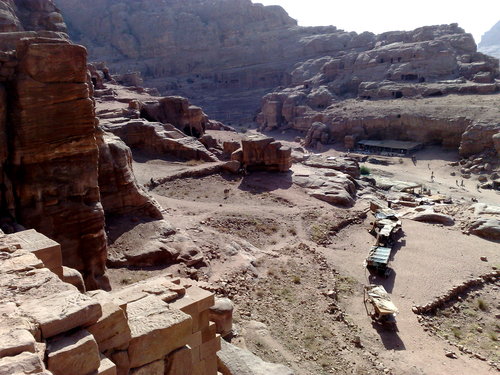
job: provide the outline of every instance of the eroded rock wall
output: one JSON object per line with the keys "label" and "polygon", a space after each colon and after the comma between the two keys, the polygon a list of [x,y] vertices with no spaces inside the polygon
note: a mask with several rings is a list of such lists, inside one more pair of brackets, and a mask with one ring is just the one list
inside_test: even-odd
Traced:
{"label": "eroded rock wall", "polygon": [[34,228],[62,243],[64,264],[83,271],[88,288],[99,287],[105,271],[106,237],[104,230],[104,213],[100,200],[98,180],[98,150],[95,137],[97,122],[87,83],[86,52],[83,47],[58,40],[29,39],[20,41],[17,51],[19,65],[12,92],[11,113],[7,124],[10,150],[8,158],[9,168],[7,173],[13,185],[16,220],[27,227]]}
{"label": "eroded rock wall", "polygon": [[399,95],[402,90],[387,87],[387,82],[400,82],[417,85],[411,90],[406,90],[404,95],[436,94],[440,89],[426,90],[417,83],[463,78],[474,83],[466,90],[479,93],[499,91],[493,80],[498,73],[498,61],[477,52],[473,37],[455,24],[423,27],[412,31],[397,31],[380,34],[346,32],[332,27],[298,27],[295,21],[280,7],[254,4],[249,0],[207,0],[153,2],[129,0],[84,1],[74,0],[57,0],[69,24],[70,35],[89,48],[92,58],[108,61],[113,69],[120,72],[142,71],[147,86],[156,86],[163,94],[187,96],[194,104],[202,106],[210,117],[225,122],[252,122],[259,104],[259,98],[279,86],[308,85],[310,89],[325,86],[320,98],[309,90],[305,93],[312,105],[327,108],[329,99],[358,96],[360,85],[367,82],[372,85],[364,95],[381,97]]}
{"label": "eroded rock wall", "polygon": [[[7,232],[16,231],[22,228],[34,228],[62,244],[63,263],[82,272],[87,289],[106,288],[108,284],[105,272],[107,243],[100,183],[103,187],[104,202],[110,214],[139,213],[157,218],[162,217],[159,209],[146,193],[136,183],[130,168],[130,154],[110,139],[110,145],[105,145],[97,127],[98,121],[95,115],[92,84],[87,69],[87,50],[83,47],[69,42],[61,16],[51,0],[0,1],[0,23],[4,32],[0,32],[0,127],[0,223]],[[103,151],[99,160],[99,145]]]}
{"label": "eroded rock wall", "polygon": [[112,215],[117,216],[127,214],[134,214],[143,215],[157,219],[162,219],[161,208],[136,181],[132,168],[132,155],[130,149],[117,137],[109,133],[104,132],[97,135],[97,139],[99,148],[99,182],[101,202],[106,215]]}

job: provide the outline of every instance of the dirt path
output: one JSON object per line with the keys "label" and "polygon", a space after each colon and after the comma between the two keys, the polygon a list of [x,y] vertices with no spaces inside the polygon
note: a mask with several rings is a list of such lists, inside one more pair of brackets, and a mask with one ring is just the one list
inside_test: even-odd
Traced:
{"label": "dirt path", "polygon": [[[388,279],[370,279],[362,264],[374,239],[367,231],[368,223],[342,231],[332,246],[323,250],[324,257],[341,272],[356,279],[360,284],[354,296],[345,302],[347,312],[366,335],[366,339],[381,350],[381,356],[387,364],[392,364],[403,373],[414,374],[488,374],[493,370],[483,362],[460,354],[458,359],[445,358],[445,350],[458,351],[454,347],[424,331],[411,309],[414,304],[425,304],[460,282],[491,270],[491,265],[500,262],[499,245],[474,237],[468,237],[456,231],[403,219],[404,236],[401,241],[405,244],[395,253],[391,266],[395,270]],[[399,332],[393,333],[374,328],[363,307],[362,285],[371,282],[383,284],[400,311],[397,317]],[[490,262],[486,263],[480,260],[480,256],[487,256]]]}

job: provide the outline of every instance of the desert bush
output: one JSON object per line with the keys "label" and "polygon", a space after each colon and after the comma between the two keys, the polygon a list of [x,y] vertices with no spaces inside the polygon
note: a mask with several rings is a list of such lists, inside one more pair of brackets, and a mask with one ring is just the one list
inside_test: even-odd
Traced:
{"label": "desert bush", "polygon": [[366,165],[365,167],[364,165],[360,167],[360,171],[361,175],[368,175],[372,172],[370,170]]}

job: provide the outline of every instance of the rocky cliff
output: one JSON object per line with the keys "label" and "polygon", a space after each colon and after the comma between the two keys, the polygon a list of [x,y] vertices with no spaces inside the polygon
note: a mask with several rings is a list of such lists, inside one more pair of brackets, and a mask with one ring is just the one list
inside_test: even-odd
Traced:
{"label": "rocky cliff", "polygon": [[[252,121],[258,107],[258,98],[276,87],[302,83],[311,80],[316,84],[328,84],[329,96],[357,96],[361,83],[376,82],[379,87],[386,87],[385,79],[391,82],[419,83],[463,77],[478,83],[491,83],[499,70],[496,61],[477,52],[473,38],[455,24],[422,28],[409,32],[389,32],[381,34],[345,32],[334,27],[300,27],[279,7],[254,4],[249,0],[134,1],[130,0],[85,1],[71,0],[57,0],[69,25],[71,36],[88,47],[92,58],[108,61],[113,69],[120,71],[138,70],[143,73],[146,85],[153,85],[163,93],[187,96],[194,103],[202,106],[210,117],[227,122]],[[401,89],[384,89],[389,95]],[[483,90],[497,90],[491,87]]]}
{"label": "rocky cliff", "polygon": [[105,273],[106,251],[105,214],[103,203],[109,214],[137,211],[156,217],[161,217],[159,210],[145,193],[141,192],[129,170],[130,162],[125,150],[113,140],[107,145],[98,129],[90,80],[87,69],[87,53],[85,48],[71,43],[65,33],[65,25],[52,0],[2,0],[0,4],[0,50],[0,188],[0,216],[3,228],[8,232],[24,227],[34,228],[61,243],[64,264],[83,272],[87,288],[107,287]]}
{"label": "rocky cliff", "polygon": [[142,71],[147,86],[156,86],[162,93],[186,96],[194,103],[202,106],[209,116],[224,121],[251,121],[256,111],[261,96],[273,88],[290,82],[290,73],[294,65],[300,61],[346,50],[355,50],[374,43],[374,35],[368,33],[360,35],[340,31],[333,27],[302,28],[280,7],[254,4],[249,0],[219,0],[215,1],[199,0],[184,1],[176,0],[150,1],[114,0],[98,1],[58,0],[57,4],[61,8],[69,27],[72,38],[88,47],[92,59],[104,60],[117,72]]}
{"label": "rocky cliff", "polygon": [[478,49],[482,52],[500,59],[500,20],[488,31],[483,35],[481,41],[478,45]]}

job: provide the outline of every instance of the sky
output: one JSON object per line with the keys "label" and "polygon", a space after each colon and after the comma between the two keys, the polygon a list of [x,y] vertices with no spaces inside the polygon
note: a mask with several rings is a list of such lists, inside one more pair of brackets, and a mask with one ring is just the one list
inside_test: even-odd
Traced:
{"label": "sky", "polygon": [[456,23],[474,36],[476,43],[480,42],[481,36],[500,20],[500,0],[421,0],[415,1],[399,0],[263,0],[251,0],[255,3],[261,3],[265,5],[281,5],[288,13],[292,17],[298,20],[300,26],[333,25],[340,29],[359,32],[370,31],[377,34],[385,31],[402,30],[409,30],[428,25]]}

